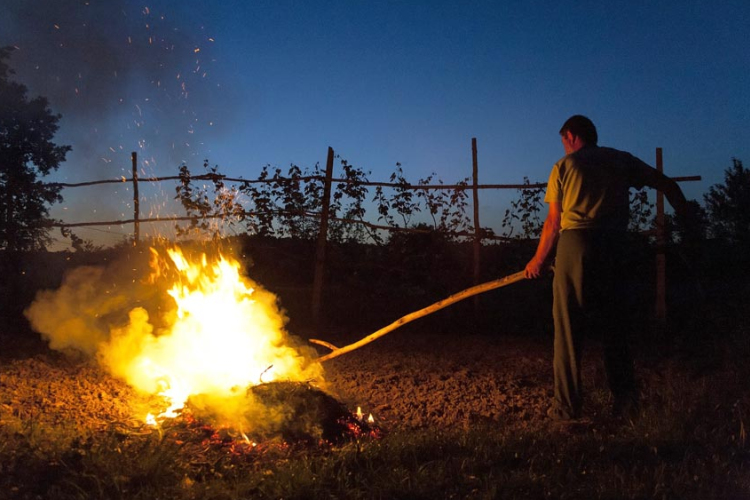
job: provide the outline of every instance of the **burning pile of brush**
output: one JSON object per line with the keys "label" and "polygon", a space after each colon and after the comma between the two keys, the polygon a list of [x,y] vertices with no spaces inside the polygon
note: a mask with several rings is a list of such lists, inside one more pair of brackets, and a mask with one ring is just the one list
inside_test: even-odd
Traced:
{"label": "burning pile of brush", "polygon": [[242,275],[239,261],[219,253],[189,252],[174,247],[150,251],[150,261],[144,277],[131,276],[124,280],[109,268],[85,267],[70,271],[59,290],[40,292],[26,313],[33,327],[47,339],[54,350],[74,350],[95,359],[114,376],[124,380],[141,392],[162,397],[164,404],[162,411],[141,416],[147,424],[158,427],[179,416],[187,424],[198,421],[208,425],[207,429],[229,429],[230,442],[239,439],[252,447],[253,442],[280,436],[283,440],[313,442],[336,442],[349,436],[377,435],[379,431],[372,422],[350,412],[326,392],[322,368],[314,351],[298,342],[284,330],[286,319],[279,307],[277,297]]}

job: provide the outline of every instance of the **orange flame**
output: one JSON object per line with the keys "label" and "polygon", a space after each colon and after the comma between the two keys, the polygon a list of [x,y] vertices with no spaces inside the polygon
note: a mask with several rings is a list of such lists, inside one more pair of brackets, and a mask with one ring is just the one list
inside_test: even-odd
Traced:
{"label": "orange flame", "polygon": [[239,262],[221,255],[211,260],[204,254],[196,259],[188,258],[178,247],[167,251],[168,259],[152,248],[153,285],[167,287],[176,309],[164,317],[166,327],[155,334],[145,309],[137,308],[130,311],[130,322],[124,329],[114,331],[111,342],[100,351],[112,367],[113,372],[144,392],[165,396],[169,407],[157,417],[146,417],[152,424],[162,419],[176,416],[191,396],[199,395],[208,396],[223,416],[241,421],[237,401],[251,385],[278,380],[303,381],[322,377],[322,367],[290,345],[290,339],[284,329],[286,319],[278,307],[276,297],[241,275]]}

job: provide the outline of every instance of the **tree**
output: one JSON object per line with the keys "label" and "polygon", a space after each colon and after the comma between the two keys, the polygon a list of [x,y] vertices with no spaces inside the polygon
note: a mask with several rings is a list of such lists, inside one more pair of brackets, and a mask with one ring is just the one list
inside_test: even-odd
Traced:
{"label": "tree", "polygon": [[28,100],[26,86],[10,80],[14,72],[6,62],[14,48],[0,48],[0,249],[16,251],[42,249],[49,241],[49,216],[48,205],[62,200],[59,186],[42,182],[40,178],[59,168],[71,146],[58,146],[52,142],[61,115],[51,114],[46,97],[38,97]]}
{"label": "tree", "polygon": [[750,170],[744,168],[740,160],[733,158],[733,165],[725,171],[725,184],[717,184],[711,187],[704,197],[711,232],[713,236],[737,244],[743,245],[749,242],[750,238]]}
{"label": "tree", "polygon": [[683,214],[677,214],[667,217],[669,231],[667,232],[674,234],[679,242],[685,245],[695,245],[706,239],[708,227],[708,216],[705,209],[695,200],[688,200],[687,205]]}

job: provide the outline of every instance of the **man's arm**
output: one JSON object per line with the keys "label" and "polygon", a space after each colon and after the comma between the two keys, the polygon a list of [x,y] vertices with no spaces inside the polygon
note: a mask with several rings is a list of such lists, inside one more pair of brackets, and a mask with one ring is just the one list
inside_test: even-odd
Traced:
{"label": "man's arm", "polygon": [[541,274],[545,263],[554,247],[560,232],[562,211],[560,202],[550,202],[547,216],[544,223],[539,243],[535,255],[525,267],[525,278],[538,278]]}
{"label": "man's arm", "polygon": [[665,195],[670,205],[678,215],[684,217],[688,215],[688,203],[682,191],[677,182],[665,175],[657,169],[649,165],[638,158],[627,153],[631,159],[635,161],[636,168],[640,169],[641,183],[630,186],[635,187],[640,189],[644,185],[655,189]]}
{"label": "man's arm", "polygon": [[657,175],[655,177],[655,184],[653,187],[664,194],[672,208],[673,208],[678,215],[685,216],[687,212],[687,201],[681,189],[676,181],[657,171]]}

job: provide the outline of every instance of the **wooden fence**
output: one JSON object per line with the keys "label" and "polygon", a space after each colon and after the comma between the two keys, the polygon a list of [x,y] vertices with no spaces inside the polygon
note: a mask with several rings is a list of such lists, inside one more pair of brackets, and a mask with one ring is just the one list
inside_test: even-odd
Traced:
{"label": "wooden fence", "polygon": [[[324,181],[321,214],[303,214],[321,218],[317,241],[312,301],[313,322],[318,325],[324,281],[328,227],[329,221],[364,224],[374,229],[392,231],[425,232],[415,229],[380,225],[360,220],[349,220],[330,217],[331,192],[333,183],[354,183],[358,185],[416,190],[472,190],[473,210],[473,233],[454,233],[471,238],[473,242],[473,285],[479,284],[481,265],[480,258],[482,239],[506,239],[501,237],[487,235],[481,228],[479,220],[479,191],[486,189],[541,189],[546,187],[546,183],[526,184],[479,184],[478,177],[477,139],[472,137],[472,184],[444,185],[429,185],[425,184],[411,185],[365,181],[354,181],[333,178],[334,150],[328,147],[325,175],[301,177],[294,179],[302,182],[314,180]],[[95,222],[55,223],[52,227],[68,228],[94,226],[107,226],[133,224],[134,244],[140,243],[140,223],[183,221],[194,221],[198,216],[174,216],[150,218],[141,218],[140,212],[139,182],[156,182],[181,180],[181,176],[151,177],[139,178],[137,166],[137,153],[131,153],[132,177],[76,183],[54,183],[60,187],[69,188],[130,182],[133,186],[133,219]],[[664,245],[666,238],[664,227],[664,198],[662,193],[657,192],[656,203],[656,233],[657,249],[655,313],[658,321],[664,323],[666,316],[666,289]],[[247,184],[276,182],[280,179],[260,179],[252,180],[232,178],[217,174],[191,176],[191,180],[217,180]],[[662,148],[656,148],[656,168],[663,173],[663,161]],[[676,182],[701,181],[701,176],[672,177]],[[224,216],[220,214],[209,216],[216,218]]]}

